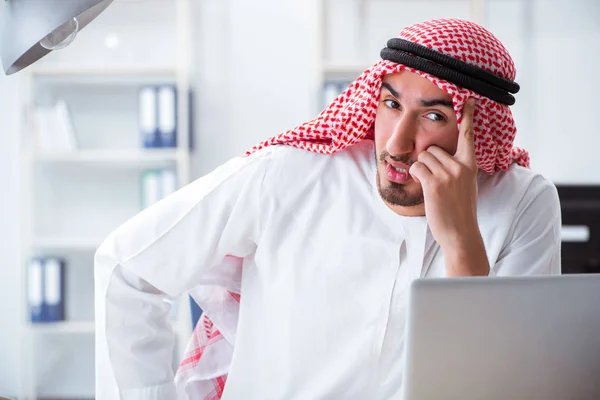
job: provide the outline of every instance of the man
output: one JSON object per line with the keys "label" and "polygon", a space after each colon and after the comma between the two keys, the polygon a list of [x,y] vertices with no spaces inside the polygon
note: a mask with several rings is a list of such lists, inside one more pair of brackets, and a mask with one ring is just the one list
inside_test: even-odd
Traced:
{"label": "man", "polygon": [[[409,283],[419,277],[560,274],[560,211],[556,188],[541,176],[529,170],[527,152],[511,147],[516,130],[509,107],[518,89],[513,61],[499,41],[484,28],[468,21],[445,19],[425,22],[406,28],[382,50],[382,61],[366,71],[316,119],[266,141],[133,218],[110,235],[96,254],[97,302],[97,399],[245,399],[391,399],[401,394],[403,341]],[[178,396],[171,371],[173,337],[168,323],[169,299],[189,290],[205,312],[177,375]]]}

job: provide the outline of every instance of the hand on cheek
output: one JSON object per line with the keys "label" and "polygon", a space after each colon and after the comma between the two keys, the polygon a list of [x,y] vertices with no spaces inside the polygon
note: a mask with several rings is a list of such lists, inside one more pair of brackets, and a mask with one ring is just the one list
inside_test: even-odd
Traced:
{"label": "hand on cheek", "polygon": [[[414,179],[421,184],[423,190],[425,211],[428,223],[433,236],[444,252],[448,269],[449,260],[465,259],[465,254],[469,257],[481,252],[482,241],[477,222],[476,208],[477,184],[477,163],[474,144],[473,117],[475,105],[469,101],[464,107],[463,118],[460,127],[457,150],[454,157],[438,146],[432,146],[419,154],[418,159],[411,167],[409,172]],[[486,258],[479,254],[477,263],[481,264],[484,258],[489,273],[489,265]],[[484,272],[482,267],[482,271],[470,271],[474,274]]]}

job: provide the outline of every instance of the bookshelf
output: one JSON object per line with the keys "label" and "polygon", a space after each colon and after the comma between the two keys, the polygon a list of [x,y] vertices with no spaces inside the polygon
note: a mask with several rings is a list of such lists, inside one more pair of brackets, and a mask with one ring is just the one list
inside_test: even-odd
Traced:
{"label": "bookshelf", "polygon": [[[26,122],[21,137],[22,205],[21,262],[24,285],[19,303],[24,319],[21,325],[21,377],[19,399],[60,398],[93,399],[95,390],[94,361],[94,304],[93,255],[108,233],[143,209],[143,174],[149,170],[168,169],[175,172],[177,189],[190,182],[191,134],[190,105],[191,0],[151,0],[143,2],[115,2],[79,35],[69,47],[51,54],[20,73]],[[28,292],[28,269],[30,260],[36,257],[57,257],[64,261],[64,321],[33,323],[29,321]],[[176,89],[176,147],[143,148],[139,121],[139,89],[147,85],[173,85]],[[76,147],[59,151],[44,151],[40,148],[31,116],[34,108],[52,106],[59,99],[67,104]],[[174,315],[174,329],[178,337],[175,359],[176,365],[191,333],[188,299],[183,296]],[[118,37],[121,41],[119,48],[105,46],[106,37]]]}

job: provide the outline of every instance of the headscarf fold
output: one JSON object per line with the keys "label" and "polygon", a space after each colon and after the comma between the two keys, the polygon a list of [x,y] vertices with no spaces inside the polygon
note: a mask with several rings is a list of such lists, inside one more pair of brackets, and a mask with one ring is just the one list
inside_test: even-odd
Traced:
{"label": "headscarf fold", "polygon": [[[383,76],[406,70],[426,78],[452,97],[453,107],[459,127],[462,119],[462,109],[468,98],[473,96],[478,100],[474,116],[474,142],[478,168],[489,174],[507,170],[513,162],[525,167],[529,167],[529,157],[527,151],[513,146],[516,128],[510,108],[478,93],[462,87],[425,72],[387,60],[382,60],[366,70],[344,91],[314,119],[279,134],[256,145],[245,153],[249,155],[267,146],[283,144],[322,154],[332,154],[362,141],[374,139],[374,125]],[[232,303],[239,310],[240,296],[224,288],[197,288],[190,292],[204,311],[200,321],[194,329],[193,336],[176,376],[177,385],[198,399],[213,400],[221,398],[233,349],[232,342],[224,338],[233,336],[237,325],[237,310],[232,311]],[[404,28],[400,33],[399,38],[427,47],[445,55],[453,57],[509,81],[515,81],[516,70],[512,59],[506,49],[496,37],[480,25],[462,19],[435,19]],[[208,291],[212,291],[212,296],[225,299],[226,306],[220,307],[217,303],[203,304]],[[224,336],[209,317],[214,314],[220,321],[226,321],[221,325],[228,333]],[[222,318],[225,307],[228,311],[229,318]],[[214,350],[210,356],[221,358],[217,360],[209,358],[210,348]]]}

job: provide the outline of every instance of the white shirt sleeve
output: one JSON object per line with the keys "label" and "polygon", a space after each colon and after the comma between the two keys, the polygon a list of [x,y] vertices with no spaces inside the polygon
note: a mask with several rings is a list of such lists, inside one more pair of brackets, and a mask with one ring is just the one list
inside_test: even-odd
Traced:
{"label": "white shirt sleeve", "polygon": [[490,271],[490,276],[556,275],[561,274],[561,213],[558,193],[554,185],[548,181],[540,179],[533,184],[519,203],[516,214],[508,235],[508,239],[500,253],[497,261]]}
{"label": "white shirt sleeve", "polygon": [[254,252],[260,229],[260,191],[265,172],[266,150],[249,156],[234,159],[142,212],[111,233],[97,251],[95,257],[96,343],[96,400],[172,400],[177,398],[172,372],[174,336],[170,321],[170,306],[165,300],[175,298],[193,287],[210,281],[211,271],[228,255],[242,258]]}

